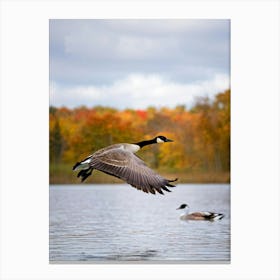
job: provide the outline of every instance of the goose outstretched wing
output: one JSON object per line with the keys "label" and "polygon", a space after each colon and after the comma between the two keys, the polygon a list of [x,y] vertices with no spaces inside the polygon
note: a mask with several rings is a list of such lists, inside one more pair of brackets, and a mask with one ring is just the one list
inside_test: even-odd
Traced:
{"label": "goose outstretched wing", "polygon": [[164,178],[155,172],[146,165],[143,160],[142,160],[131,152],[120,148],[116,148],[112,149],[98,153],[92,155],[90,166],[95,169],[119,178],[123,180],[132,186],[147,193],[151,193],[155,194],[157,192],[163,195],[163,190],[169,192],[171,191],[166,187],[176,187],[170,183],[177,180],[169,180]]}

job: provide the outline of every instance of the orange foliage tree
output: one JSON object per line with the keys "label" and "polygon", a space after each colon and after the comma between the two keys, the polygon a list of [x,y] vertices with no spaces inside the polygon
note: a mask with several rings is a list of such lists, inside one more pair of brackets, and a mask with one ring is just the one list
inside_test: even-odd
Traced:
{"label": "orange foliage tree", "polygon": [[122,110],[98,106],[93,108],[81,107],[73,109],[50,107],[49,121],[50,135],[50,163],[72,164],[100,148],[115,143],[128,142],[132,143],[151,138],[161,134],[171,138],[175,141],[172,145],[154,145],[140,152],[153,168],[163,167],[169,170],[187,171],[191,170],[206,171],[229,171],[230,165],[230,89],[222,93],[217,94],[213,101],[206,98],[200,98],[190,110],[181,105],[173,109],[167,108],[158,108],[150,107],[145,110],[134,110],[130,109]]}

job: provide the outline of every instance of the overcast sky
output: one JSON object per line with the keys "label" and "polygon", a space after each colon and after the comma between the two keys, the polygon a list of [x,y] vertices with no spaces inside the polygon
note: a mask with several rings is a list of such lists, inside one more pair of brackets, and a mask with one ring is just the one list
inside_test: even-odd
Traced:
{"label": "overcast sky", "polygon": [[219,92],[229,88],[230,80],[230,20],[179,20],[50,20],[50,104],[58,107],[65,106],[72,108],[84,105],[90,107],[98,105],[114,107],[121,109],[128,108],[145,108],[149,106],[163,106],[174,107],[178,105],[185,105],[190,108],[198,96],[207,96],[212,97]]}

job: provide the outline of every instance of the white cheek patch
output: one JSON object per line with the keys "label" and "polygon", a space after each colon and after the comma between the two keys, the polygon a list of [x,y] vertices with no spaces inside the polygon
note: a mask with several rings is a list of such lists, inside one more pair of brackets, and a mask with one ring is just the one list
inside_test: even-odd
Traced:
{"label": "white cheek patch", "polygon": [[156,141],[158,142],[156,143],[164,143],[164,141],[160,138],[158,137]]}

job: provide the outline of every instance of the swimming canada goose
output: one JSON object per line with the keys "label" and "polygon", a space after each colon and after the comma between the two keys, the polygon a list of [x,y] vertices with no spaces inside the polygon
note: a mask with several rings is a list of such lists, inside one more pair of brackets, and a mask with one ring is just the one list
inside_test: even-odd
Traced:
{"label": "swimming canada goose", "polygon": [[213,221],[222,219],[224,216],[224,214],[209,212],[208,211],[204,212],[197,212],[189,213],[189,206],[186,204],[182,204],[181,206],[176,209],[177,210],[181,210],[182,212],[180,216],[180,219],[185,220],[204,220]]}
{"label": "swimming canada goose", "polygon": [[162,190],[169,192],[171,191],[166,187],[176,187],[170,183],[175,181],[178,179],[172,180],[166,179],[156,173],[145,164],[144,161],[134,154],[143,147],[152,144],[168,142],[173,142],[173,140],[168,139],[164,136],[158,136],[153,139],[130,144],[126,143],[114,144],[97,151],[80,162],[77,162],[73,167],[73,171],[80,170],[77,177],[81,177],[82,182],[89,176],[91,175],[94,169],[98,170],[123,180],[132,186],[147,193],[151,193],[155,194],[156,192],[163,194]]}

